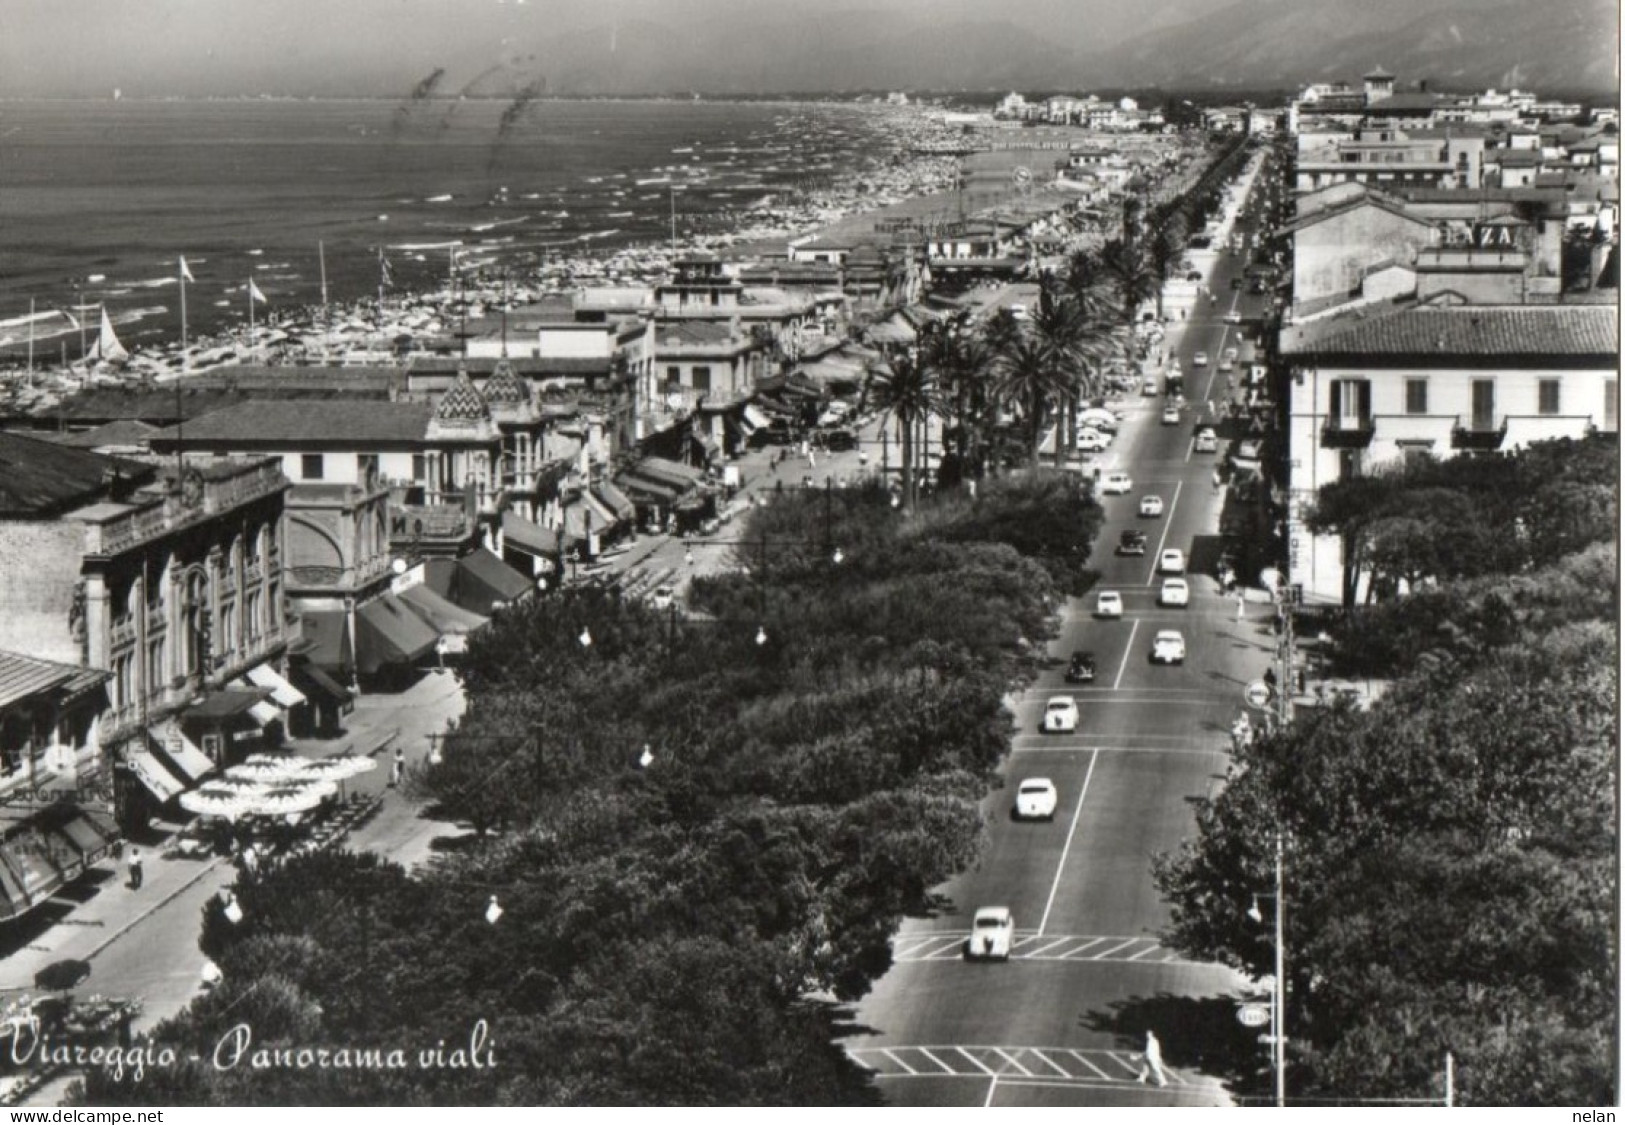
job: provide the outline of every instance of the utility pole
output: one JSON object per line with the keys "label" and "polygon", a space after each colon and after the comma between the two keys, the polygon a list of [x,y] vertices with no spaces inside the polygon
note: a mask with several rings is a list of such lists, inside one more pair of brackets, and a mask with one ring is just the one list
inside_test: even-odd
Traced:
{"label": "utility pole", "polygon": [[1290,585],[1281,590],[1277,611],[1281,625],[1281,634],[1278,646],[1278,665],[1276,695],[1278,728],[1284,730],[1293,720],[1293,710],[1295,642],[1293,624],[1293,605],[1298,589]]}

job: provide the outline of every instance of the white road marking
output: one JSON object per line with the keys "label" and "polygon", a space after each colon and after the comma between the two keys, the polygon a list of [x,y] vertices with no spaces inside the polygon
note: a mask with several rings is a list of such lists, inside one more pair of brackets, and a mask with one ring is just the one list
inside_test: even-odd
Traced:
{"label": "white road marking", "polygon": [[998,1077],[995,1075],[992,1079],[985,1099],[983,1108],[987,1108],[991,1106],[995,1094],[998,1086]]}
{"label": "white road marking", "polygon": [[970,1054],[962,1047],[955,1047],[954,1050],[964,1057],[985,1074],[991,1077],[995,1077],[994,1072],[984,1065],[981,1061]]}
{"label": "white road marking", "polygon": [[1105,1051],[1106,1056],[1125,1068],[1130,1073],[1138,1077],[1139,1069],[1119,1056],[1117,1052]]}
{"label": "white road marking", "polygon": [[1023,959],[1028,959],[1040,957],[1047,951],[1057,946],[1065,944],[1072,939],[1066,937],[1062,937],[1048,943],[1036,950],[1021,955]]}
{"label": "white road marking", "polygon": [[1126,959],[1129,961],[1134,961],[1157,949],[1161,948],[1158,944],[1154,943],[1143,950]]}
{"label": "white road marking", "polygon": [[886,1049],[882,1049],[882,1053],[911,1075],[920,1073],[915,1070],[890,1050]]}
{"label": "white road marking", "polygon": [[1119,689],[1130,656],[1134,650],[1134,641],[1137,631],[1139,620],[1135,619],[1132,623],[1131,632],[1112,690],[1115,691]]}
{"label": "white road marking", "polygon": [[1153,559],[1150,575],[1146,583],[1148,587],[1155,584],[1161,555],[1166,545],[1166,541],[1171,529],[1174,511],[1176,507],[1183,481],[1177,481],[1175,485],[1174,495],[1167,507],[1164,523],[1164,529],[1157,548],[1156,555]]}
{"label": "white road marking", "polygon": [[919,1048],[920,1053],[922,1054],[946,1073],[951,1075],[955,1073],[953,1069],[933,1054],[929,1049],[923,1048]]}
{"label": "white road marking", "polygon": [[1092,1071],[1102,1079],[1110,1081],[1110,1076],[1103,1070],[1092,1063],[1076,1050],[1068,1049],[1067,1053]]}
{"label": "white road marking", "polygon": [[1036,1057],[1054,1070],[1063,1077],[1068,1078],[1073,1077],[1070,1073],[1052,1060],[1040,1050],[1035,1048],[1027,1048],[1028,1053]]}
{"label": "white road marking", "polygon": [[1002,1048],[993,1048],[994,1053],[1004,1058],[1009,1064],[1017,1069],[1023,1076],[1031,1078],[1035,1076],[1012,1056]]}
{"label": "white road marking", "polygon": [[1058,862],[1055,875],[1038,931],[1041,936],[1045,929],[1065,867],[1067,859],[1087,793],[1098,754],[1094,754],[1091,759],[1083,784],[1078,794],[1077,803],[1061,856]]}

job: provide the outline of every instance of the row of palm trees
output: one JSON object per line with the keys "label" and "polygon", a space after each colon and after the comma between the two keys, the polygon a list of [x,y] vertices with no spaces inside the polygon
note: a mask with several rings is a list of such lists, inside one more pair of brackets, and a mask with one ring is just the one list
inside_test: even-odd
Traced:
{"label": "row of palm trees", "polygon": [[1044,436],[1055,427],[1054,460],[1058,468],[1077,444],[1077,416],[1083,401],[1103,396],[1107,373],[1131,360],[1134,321],[1141,306],[1160,300],[1163,280],[1184,253],[1183,226],[1164,224],[1148,238],[1128,216],[1122,236],[1098,251],[1075,252],[1062,273],[1044,276],[1039,305],[1023,320],[1003,308],[979,328],[969,325],[963,316],[926,327],[913,347],[891,349],[870,367],[864,390],[865,404],[875,407],[884,425],[895,425],[899,431],[903,498],[911,506],[916,499],[918,454],[932,418],[950,422],[953,460],[961,476],[973,478],[984,473],[1001,412],[1009,412],[1020,418],[1032,468],[1038,468]]}

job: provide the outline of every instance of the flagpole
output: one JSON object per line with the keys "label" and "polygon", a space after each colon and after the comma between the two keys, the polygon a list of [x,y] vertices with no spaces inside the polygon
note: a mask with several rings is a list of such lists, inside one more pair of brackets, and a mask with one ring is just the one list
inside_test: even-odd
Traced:
{"label": "flagpole", "polygon": [[676,186],[674,182],[669,185],[670,213],[670,230],[671,250],[674,258],[677,252],[677,239],[675,215],[675,194]]}
{"label": "flagpole", "polygon": [[28,350],[27,384],[29,388],[33,387],[35,329],[34,324],[36,302],[34,297],[30,297],[30,306]]}
{"label": "flagpole", "polygon": [[87,347],[84,329],[84,305],[82,288],[76,286],[76,302],[78,306],[77,310],[80,314],[78,323],[81,348],[81,367],[88,371]]}
{"label": "flagpole", "polygon": [[250,356],[252,359],[255,349],[254,339],[255,329],[255,300],[254,296],[255,286],[251,275],[247,287],[247,295],[250,317],[250,329],[249,338]]}
{"label": "flagpole", "polygon": [[178,262],[178,270],[180,293],[181,327],[182,372],[189,370],[188,349],[188,335],[186,293],[187,273],[183,257],[179,257]]}

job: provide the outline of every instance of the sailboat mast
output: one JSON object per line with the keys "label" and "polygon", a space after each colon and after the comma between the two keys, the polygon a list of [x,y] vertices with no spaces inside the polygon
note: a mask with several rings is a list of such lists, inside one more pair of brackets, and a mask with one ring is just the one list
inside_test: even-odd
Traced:
{"label": "sailboat mast", "polygon": [[88,355],[84,324],[85,305],[83,299],[83,290],[76,287],[76,302],[79,315],[78,322],[81,347],[81,366],[88,366]]}
{"label": "sailboat mast", "polygon": [[30,297],[30,306],[27,376],[27,384],[31,389],[33,385],[34,353],[34,346],[35,332],[34,323],[36,302],[34,297]]}

